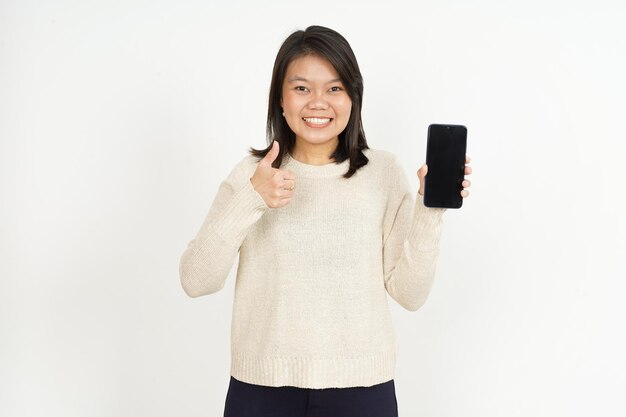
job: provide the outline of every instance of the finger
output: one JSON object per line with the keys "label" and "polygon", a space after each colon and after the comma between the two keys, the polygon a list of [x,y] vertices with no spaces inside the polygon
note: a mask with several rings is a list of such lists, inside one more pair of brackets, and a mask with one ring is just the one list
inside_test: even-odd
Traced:
{"label": "finger", "polygon": [[293,196],[293,190],[289,190],[283,189],[279,197],[280,200],[291,199]]}
{"label": "finger", "polygon": [[472,173],[472,169],[471,166],[466,166],[465,169],[465,175],[470,175]]}
{"label": "finger", "polygon": [[471,186],[471,181],[467,179],[466,179],[462,182],[462,186],[464,187],[468,187]]}
{"label": "finger", "polygon": [[288,170],[281,170],[282,176],[285,179],[294,180],[296,177],[296,175],[294,171],[290,170],[286,169]]}
{"label": "finger", "polygon": [[471,160],[471,159],[470,157],[466,155],[466,162],[464,163],[469,164]]}
{"label": "finger", "polygon": [[424,177],[427,174],[428,168],[426,164],[423,164],[417,171],[417,176],[420,178]]}
{"label": "finger", "polygon": [[291,197],[287,198],[280,200],[279,207],[284,207],[290,203],[291,199]]}
{"label": "finger", "polygon": [[461,191],[461,196],[464,198],[468,196],[469,196],[469,191],[464,189],[464,190]]}
{"label": "finger", "polygon": [[287,190],[294,189],[295,187],[295,181],[293,180],[284,180],[282,183],[282,188]]}
{"label": "finger", "polygon": [[273,141],[270,149],[263,159],[257,164],[263,167],[271,167],[271,165],[278,155],[279,153],[279,144],[277,141]]}

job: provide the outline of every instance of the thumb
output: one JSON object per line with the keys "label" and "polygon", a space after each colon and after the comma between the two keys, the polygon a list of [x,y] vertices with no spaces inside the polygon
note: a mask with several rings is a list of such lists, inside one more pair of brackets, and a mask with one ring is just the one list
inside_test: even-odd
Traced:
{"label": "thumb", "polygon": [[423,164],[417,172],[417,175],[419,179],[420,184],[419,185],[419,189],[418,191],[420,195],[423,195],[425,186],[425,175],[427,174],[428,168],[426,164]]}
{"label": "thumb", "polygon": [[418,177],[422,182],[428,171],[428,168],[426,164],[424,164],[418,169],[417,174]]}
{"label": "thumb", "polygon": [[271,167],[271,165],[278,155],[279,151],[279,145],[277,141],[276,140],[272,142],[272,147],[270,150],[266,155],[258,164],[264,167]]}

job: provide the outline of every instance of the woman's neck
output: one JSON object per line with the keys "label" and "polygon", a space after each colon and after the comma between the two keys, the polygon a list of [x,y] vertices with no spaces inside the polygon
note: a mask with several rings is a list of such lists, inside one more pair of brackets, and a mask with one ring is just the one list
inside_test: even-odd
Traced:
{"label": "woman's neck", "polygon": [[298,161],[310,165],[323,165],[335,162],[330,156],[335,150],[338,144],[338,138],[331,139],[327,142],[319,144],[312,144],[305,141],[301,141],[296,137],[296,143],[293,150],[291,152],[291,156]]}

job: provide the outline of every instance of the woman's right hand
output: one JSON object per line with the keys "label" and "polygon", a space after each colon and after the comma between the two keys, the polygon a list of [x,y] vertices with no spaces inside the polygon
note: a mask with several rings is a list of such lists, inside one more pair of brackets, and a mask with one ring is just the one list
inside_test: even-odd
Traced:
{"label": "woman's right hand", "polygon": [[290,170],[283,170],[274,168],[270,165],[275,160],[279,153],[279,145],[277,141],[274,141],[271,149],[262,160],[260,160],[254,173],[250,180],[256,192],[261,195],[267,206],[271,208],[279,208],[288,204],[291,200],[295,183],[295,173]]}

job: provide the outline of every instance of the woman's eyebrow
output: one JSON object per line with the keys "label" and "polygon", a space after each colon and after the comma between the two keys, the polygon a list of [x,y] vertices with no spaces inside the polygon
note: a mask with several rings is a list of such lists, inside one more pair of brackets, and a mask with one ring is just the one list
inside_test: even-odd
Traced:
{"label": "woman's eyebrow", "polygon": [[[294,76],[287,81],[290,82],[295,82],[299,81],[304,82],[308,82],[308,80],[302,77],[298,76]],[[336,78],[332,80],[331,80],[326,84],[328,84],[336,82],[341,82],[341,78]]]}

